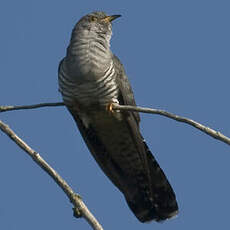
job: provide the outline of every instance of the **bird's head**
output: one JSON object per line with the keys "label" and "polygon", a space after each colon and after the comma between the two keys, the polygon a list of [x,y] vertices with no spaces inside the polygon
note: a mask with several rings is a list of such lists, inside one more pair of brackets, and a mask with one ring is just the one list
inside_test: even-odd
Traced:
{"label": "bird's head", "polygon": [[106,13],[99,11],[95,12],[93,12],[82,17],[76,25],[76,30],[85,30],[92,31],[98,33],[110,34],[112,33],[112,29],[111,22],[117,18],[121,16],[122,15],[114,15],[108,16]]}

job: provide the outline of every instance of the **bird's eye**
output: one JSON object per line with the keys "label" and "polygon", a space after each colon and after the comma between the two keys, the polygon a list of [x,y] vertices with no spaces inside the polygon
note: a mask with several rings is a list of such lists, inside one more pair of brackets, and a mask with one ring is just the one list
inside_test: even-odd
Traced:
{"label": "bird's eye", "polygon": [[97,21],[97,17],[93,16],[91,16],[90,19],[91,22],[93,22]]}

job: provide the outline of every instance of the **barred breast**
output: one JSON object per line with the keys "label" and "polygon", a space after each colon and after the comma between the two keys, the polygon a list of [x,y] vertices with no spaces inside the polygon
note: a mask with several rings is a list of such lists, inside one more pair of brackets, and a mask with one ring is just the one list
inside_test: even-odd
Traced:
{"label": "barred breast", "polygon": [[81,33],[81,36],[77,36],[73,31],[71,42],[68,48],[67,55],[60,64],[59,69],[59,89],[63,95],[63,99],[66,104],[71,104],[75,100],[85,105],[96,103],[105,104],[118,97],[118,87],[116,83],[116,75],[111,52],[109,48],[109,39],[102,35],[98,36],[97,34],[89,33]]}

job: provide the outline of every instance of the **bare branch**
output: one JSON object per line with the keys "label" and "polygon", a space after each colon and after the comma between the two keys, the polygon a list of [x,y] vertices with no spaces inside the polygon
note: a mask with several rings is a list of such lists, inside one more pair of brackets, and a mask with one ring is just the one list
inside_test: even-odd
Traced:
{"label": "bare branch", "polygon": [[180,122],[186,123],[198,129],[212,137],[226,143],[226,144],[230,145],[230,138],[217,131],[214,130],[195,121],[191,119],[179,116],[168,112],[163,110],[146,108],[134,106],[126,106],[113,103],[112,105],[112,109],[115,110],[132,111],[145,113],[156,114],[164,116]]}
{"label": "bare branch", "polygon": [[15,110],[33,109],[43,107],[49,107],[64,106],[64,103],[62,102],[59,102],[55,103],[43,103],[30,105],[16,106],[0,106],[0,112],[3,112]]}
{"label": "bare branch", "polygon": [[[88,209],[78,194],[75,193],[72,189],[67,183],[40,155],[29,146],[20,138],[16,135],[12,129],[11,129],[4,123],[0,120],[0,129],[6,134],[22,149],[43,169],[47,172],[65,193],[67,195],[74,207],[75,216],[77,217],[76,212],[78,213],[78,217],[82,216],[91,226],[93,229],[98,230],[103,230],[102,226],[99,223],[96,219]],[[44,104],[40,104],[35,106],[25,106],[23,107],[30,108],[28,107],[34,108],[43,107],[50,103],[46,103],[44,106]],[[55,103],[51,103],[51,105],[51,106],[55,106]],[[60,103],[56,103],[56,107],[60,105]]]}
{"label": "bare branch", "polygon": [[[230,138],[217,131],[212,129],[197,122],[191,119],[179,116],[168,112],[163,110],[146,108],[142,107],[132,106],[123,105],[119,105],[115,103],[112,104],[112,109],[115,110],[120,110],[133,111],[145,113],[156,114],[164,116],[177,121],[180,122],[186,123],[196,128],[210,136],[221,141],[226,143],[226,144],[230,145]],[[30,105],[22,106],[0,106],[0,112],[4,112],[12,110],[31,109],[43,107],[56,106],[62,106],[65,104],[61,102],[58,103],[46,103]]]}

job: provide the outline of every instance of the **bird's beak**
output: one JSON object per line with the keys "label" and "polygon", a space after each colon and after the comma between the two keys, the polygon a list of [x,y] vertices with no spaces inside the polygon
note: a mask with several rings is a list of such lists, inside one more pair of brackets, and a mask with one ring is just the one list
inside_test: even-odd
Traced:
{"label": "bird's beak", "polygon": [[116,19],[122,16],[120,15],[110,15],[112,16],[108,16],[103,19],[103,20],[107,22],[111,22]]}

